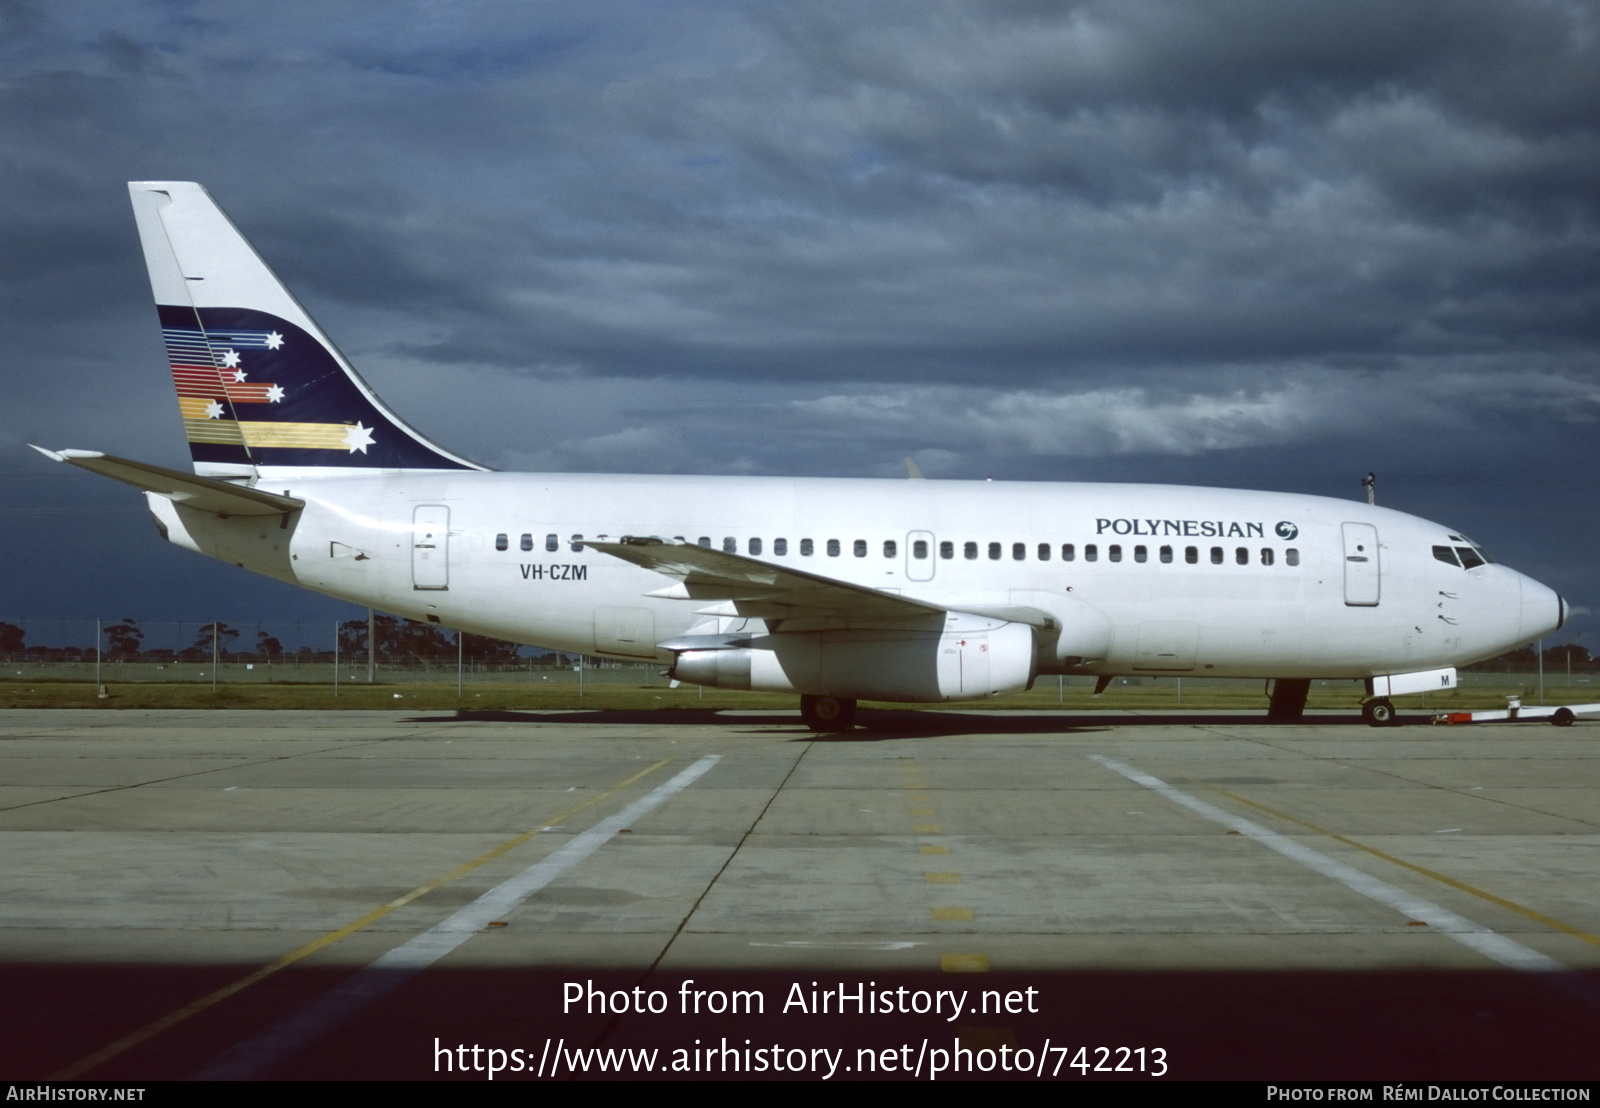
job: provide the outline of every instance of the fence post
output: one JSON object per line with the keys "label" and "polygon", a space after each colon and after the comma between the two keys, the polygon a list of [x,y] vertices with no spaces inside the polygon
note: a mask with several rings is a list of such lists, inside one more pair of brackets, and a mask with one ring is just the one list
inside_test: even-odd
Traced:
{"label": "fence post", "polygon": [[107,694],[102,679],[102,650],[101,646],[102,636],[102,619],[96,618],[96,669],[95,673],[96,679],[97,698],[106,698]]}

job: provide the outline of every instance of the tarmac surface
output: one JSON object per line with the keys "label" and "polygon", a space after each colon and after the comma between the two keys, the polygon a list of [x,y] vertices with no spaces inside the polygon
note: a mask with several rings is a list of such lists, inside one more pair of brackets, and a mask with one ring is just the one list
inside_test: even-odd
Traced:
{"label": "tarmac surface", "polygon": [[16,710],[0,718],[0,1077],[127,1081],[192,1077],[452,1078],[606,1076],[1146,1078],[1597,1079],[1600,1064],[1600,723],[1366,727],[1350,715],[1269,726],[1260,714],[863,712],[861,728],[817,737],[784,712],[205,712]]}

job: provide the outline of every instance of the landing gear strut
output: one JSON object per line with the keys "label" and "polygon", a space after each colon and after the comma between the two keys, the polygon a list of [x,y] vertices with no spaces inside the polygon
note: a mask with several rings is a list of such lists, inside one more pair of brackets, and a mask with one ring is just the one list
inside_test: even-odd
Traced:
{"label": "landing gear strut", "polygon": [[1372,726],[1388,726],[1395,723],[1395,711],[1392,702],[1385,698],[1380,697],[1366,701],[1362,707],[1362,719]]}
{"label": "landing gear strut", "polygon": [[856,708],[856,700],[826,696],[802,695],[800,705],[802,718],[811,730],[819,732],[835,732],[847,730],[853,726]]}
{"label": "landing gear strut", "polygon": [[1272,684],[1267,720],[1272,723],[1295,723],[1301,721],[1310,686],[1310,679],[1276,679]]}

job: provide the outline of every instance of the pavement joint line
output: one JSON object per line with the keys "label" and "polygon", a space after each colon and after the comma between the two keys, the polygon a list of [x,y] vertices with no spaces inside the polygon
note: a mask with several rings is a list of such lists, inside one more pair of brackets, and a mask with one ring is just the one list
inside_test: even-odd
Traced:
{"label": "pavement joint line", "polygon": [[20,810],[25,808],[91,796],[123,791],[236,769],[244,769],[328,753],[335,750],[346,750],[393,741],[400,736],[388,736],[378,739],[353,741],[336,746],[269,758],[208,768],[192,772],[127,784],[87,790],[67,795],[0,807],[0,813]]}
{"label": "pavement joint line", "polygon": [[328,946],[363,929],[414,900],[481,867],[534,837],[613,795],[670,762],[667,757],[599,794],[541,824],[500,844],[484,854],[432,880],[343,926],[293,950],[275,961],[128,1034],[52,1075],[48,1080],[73,1080],[151,1038]]}
{"label": "pavement joint line", "polygon": [[1600,937],[1584,931],[1561,920],[1446,875],[1408,861],[1285,812],[1202,782],[1193,782],[1229,799],[1312,831],[1453,888],[1504,908],[1595,946],[1600,946]]}
{"label": "pavement joint line", "polygon": [[695,782],[722,759],[719,753],[703,756],[652,791],[580,833],[546,857],[505,880],[437,924],[400,944],[261,1032],[234,1045],[209,1064],[189,1075],[190,1080],[248,1080],[296,1053],[314,1041],[348,1022],[371,1004],[382,999],[486,929],[494,919],[503,919],[530,897],[584,862],[618,834]]}
{"label": "pavement joint line", "polygon": [[[636,981],[641,984],[655,974],[673,946],[681,936],[690,921],[741,850],[797,770],[801,762],[816,747],[816,740],[805,741],[804,746],[761,809],[751,821],[737,842],[681,919],[654,959]],[[614,1013],[590,1045],[596,1047],[606,1042],[619,1025],[620,1014]]]}
{"label": "pavement joint line", "polygon": [[1600,989],[1563,963],[1443,907],[1321,853],[1293,839],[1184,793],[1161,779],[1104,755],[1090,754],[1089,759],[1215,823],[1230,828],[1281,855],[1403,914],[1409,920],[1418,920],[1500,965],[1528,974],[1592,1010],[1600,1012]]}
{"label": "pavement joint line", "polygon": [[[1469,796],[1482,802],[1498,804],[1523,812],[1531,812],[1551,818],[1564,820],[1589,828],[1600,827],[1600,822],[1514,802],[1503,797],[1471,792],[1460,788],[1442,785],[1400,773],[1393,768],[1382,768],[1372,765],[1352,766],[1342,756],[1322,754],[1292,746],[1271,742],[1257,735],[1242,735],[1223,731],[1215,727],[1201,727],[1200,730],[1220,735],[1226,738],[1244,740],[1272,750],[1318,761],[1332,763],[1375,774],[1419,788],[1440,789],[1458,795]],[[1445,737],[1466,740],[1467,735]]]}

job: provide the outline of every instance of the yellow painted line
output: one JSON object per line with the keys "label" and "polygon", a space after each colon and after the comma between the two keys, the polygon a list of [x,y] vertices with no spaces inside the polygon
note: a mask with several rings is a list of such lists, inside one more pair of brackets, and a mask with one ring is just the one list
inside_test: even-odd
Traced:
{"label": "yellow painted line", "polygon": [[1492,903],[1593,945],[1600,946],[1600,938],[1555,918],[1448,876],[1392,855],[1353,839],[1265,805],[1212,786],[1205,786],[1215,792],[1239,803],[1298,825],[1455,889]]}
{"label": "yellow painted line", "polygon": [[1017,1049],[1018,1043],[1013,1027],[959,1027],[957,1035],[958,1042],[962,1048],[975,1051],[983,1049],[998,1050],[1002,1045]]}
{"label": "yellow painted line", "polygon": [[945,954],[940,956],[940,969],[944,972],[989,972],[991,967],[988,957],[982,954]]}
{"label": "yellow painted line", "polygon": [[916,793],[908,795],[907,799],[912,802],[926,802],[930,800],[930,797],[925,793]]}
{"label": "yellow painted line", "polygon": [[918,808],[911,810],[911,814],[915,816],[927,816],[935,814],[933,808]]}
{"label": "yellow painted line", "polygon": [[271,963],[121,1038],[52,1075],[48,1080],[72,1080],[139,1044],[261,981],[271,975],[364,928],[414,900],[468,873],[501,856],[552,826],[557,825],[645,777],[672,761],[667,757],[605,791],[562,813],[538,827],[514,837],[478,857],[345,925],[302,946]]}
{"label": "yellow painted line", "polygon": [[914,832],[920,834],[932,834],[940,832],[940,826],[935,824],[920,824],[913,827]]}
{"label": "yellow painted line", "polygon": [[936,907],[931,910],[932,918],[939,921],[960,922],[972,921],[974,917],[973,909],[965,907]]}
{"label": "yellow painted line", "polygon": [[936,884],[955,884],[960,882],[960,877],[959,873],[949,872],[929,872],[925,874],[925,879],[927,883]]}
{"label": "yellow painted line", "polygon": [[919,853],[926,855],[946,855],[950,852],[948,847],[928,845],[919,845]]}

